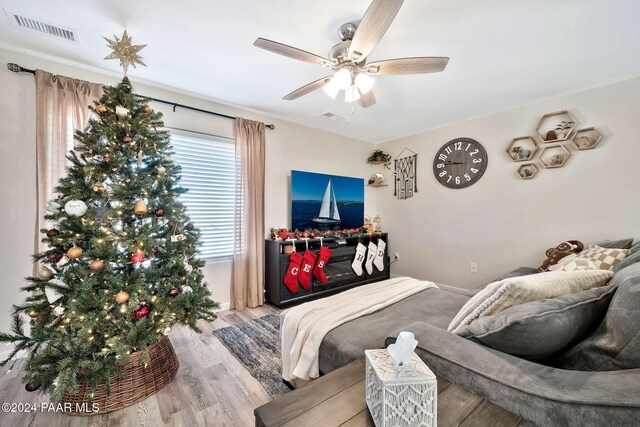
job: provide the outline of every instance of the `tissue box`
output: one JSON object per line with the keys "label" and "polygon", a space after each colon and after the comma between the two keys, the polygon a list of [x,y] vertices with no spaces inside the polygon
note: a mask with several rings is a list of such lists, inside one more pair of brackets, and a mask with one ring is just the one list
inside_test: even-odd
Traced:
{"label": "tissue box", "polygon": [[366,402],[376,427],[387,427],[414,426],[435,427],[437,423],[437,382],[434,374],[414,352],[411,362],[397,368],[386,349],[365,350],[366,362]]}

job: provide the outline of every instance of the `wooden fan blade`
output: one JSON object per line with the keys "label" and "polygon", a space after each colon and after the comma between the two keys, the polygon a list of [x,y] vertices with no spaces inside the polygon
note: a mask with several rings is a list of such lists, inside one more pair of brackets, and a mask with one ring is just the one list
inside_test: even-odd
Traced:
{"label": "wooden fan blade", "polygon": [[376,99],[374,95],[372,90],[371,90],[366,93],[364,93],[360,92],[360,97],[358,100],[359,105],[364,108],[366,108],[375,104],[376,103]]}
{"label": "wooden fan blade", "polygon": [[393,21],[403,3],[403,0],[373,0],[363,17],[357,29],[350,46],[348,54],[348,58],[355,62],[359,62],[365,59],[378,43]]}
{"label": "wooden fan blade", "polygon": [[258,38],[254,43],[254,46],[294,59],[329,67],[333,66],[333,62],[327,59],[314,54],[294,47],[270,40],[262,38]]}
{"label": "wooden fan blade", "polygon": [[412,57],[408,58],[402,58],[379,61],[367,64],[364,68],[368,74],[381,75],[402,75],[441,72],[446,68],[449,58],[447,57]]}
{"label": "wooden fan blade", "polygon": [[290,93],[282,98],[285,100],[293,100],[305,95],[313,91],[321,88],[327,84],[331,80],[331,76],[327,76],[299,88]]}

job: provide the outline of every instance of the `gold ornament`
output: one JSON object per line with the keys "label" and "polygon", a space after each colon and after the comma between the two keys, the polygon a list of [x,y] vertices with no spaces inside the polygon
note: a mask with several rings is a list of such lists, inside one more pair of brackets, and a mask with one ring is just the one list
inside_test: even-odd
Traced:
{"label": "gold ornament", "polygon": [[105,192],[105,188],[104,184],[100,183],[96,183],[95,185],[94,183],[93,190],[96,192],[100,193],[104,193]]}
{"label": "gold ornament", "polygon": [[76,259],[82,256],[83,250],[80,248],[76,246],[74,246],[70,248],[67,253],[67,257],[71,259]]}
{"label": "gold ornament", "polygon": [[89,268],[94,272],[98,272],[104,268],[104,261],[100,260],[94,260],[89,264]]}
{"label": "gold ornament", "polygon": [[125,76],[126,76],[128,70],[128,66],[131,65],[136,69],[136,64],[146,66],[139,54],[137,53],[147,45],[131,45],[132,40],[125,29],[121,39],[114,35],[114,40],[104,37],[108,44],[108,47],[114,51],[104,58],[105,60],[116,59],[120,59],[120,64],[123,68]]}
{"label": "gold ornament", "polygon": [[147,213],[148,209],[146,203],[141,199],[135,203],[134,209],[134,213],[138,215],[143,215]]}
{"label": "gold ornament", "polygon": [[38,277],[41,279],[46,280],[50,279],[53,275],[53,273],[50,269],[46,268],[42,268],[38,273]]}
{"label": "gold ornament", "polygon": [[151,107],[147,105],[147,106],[144,107],[143,112],[146,114],[148,114],[152,112],[152,111]]}
{"label": "gold ornament", "polygon": [[129,297],[128,293],[124,291],[121,291],[116,294],[115,299],[118,304],[121,304],[128,301]]}
{"label": "gold ornament", "polygon": [[95,107],[95,111],[100,114],[103,114],[107,112],[107,108],[103,105],[98,105]]}

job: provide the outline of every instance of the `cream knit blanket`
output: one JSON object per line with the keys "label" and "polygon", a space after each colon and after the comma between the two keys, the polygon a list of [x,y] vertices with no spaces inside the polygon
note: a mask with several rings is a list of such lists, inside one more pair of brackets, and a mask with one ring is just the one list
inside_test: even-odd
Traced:
{"label": "cream knit blanket", "polygon": [[406,277],[399,277],[354,288],[332,296],[303,304],[284,311],[280,317],[281,331],[282,375],[285,380],[289,381],[296,379],[308,380],[319,376],[319,347],[324,337],[328,332],[346,322],[379,310],[425,289],[437,287],[434,283]]}

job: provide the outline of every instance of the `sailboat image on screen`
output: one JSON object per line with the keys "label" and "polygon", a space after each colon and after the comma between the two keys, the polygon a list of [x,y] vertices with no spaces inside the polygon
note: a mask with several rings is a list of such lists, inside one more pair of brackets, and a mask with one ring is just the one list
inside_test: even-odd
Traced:
{"label": "sailboat image on screen", "polygon": [[336,199],[333,187],[330,178],[324,194],[320,211],[317,217],[313,218],[313,222],[321,224],[339,224],[341,221]]}

